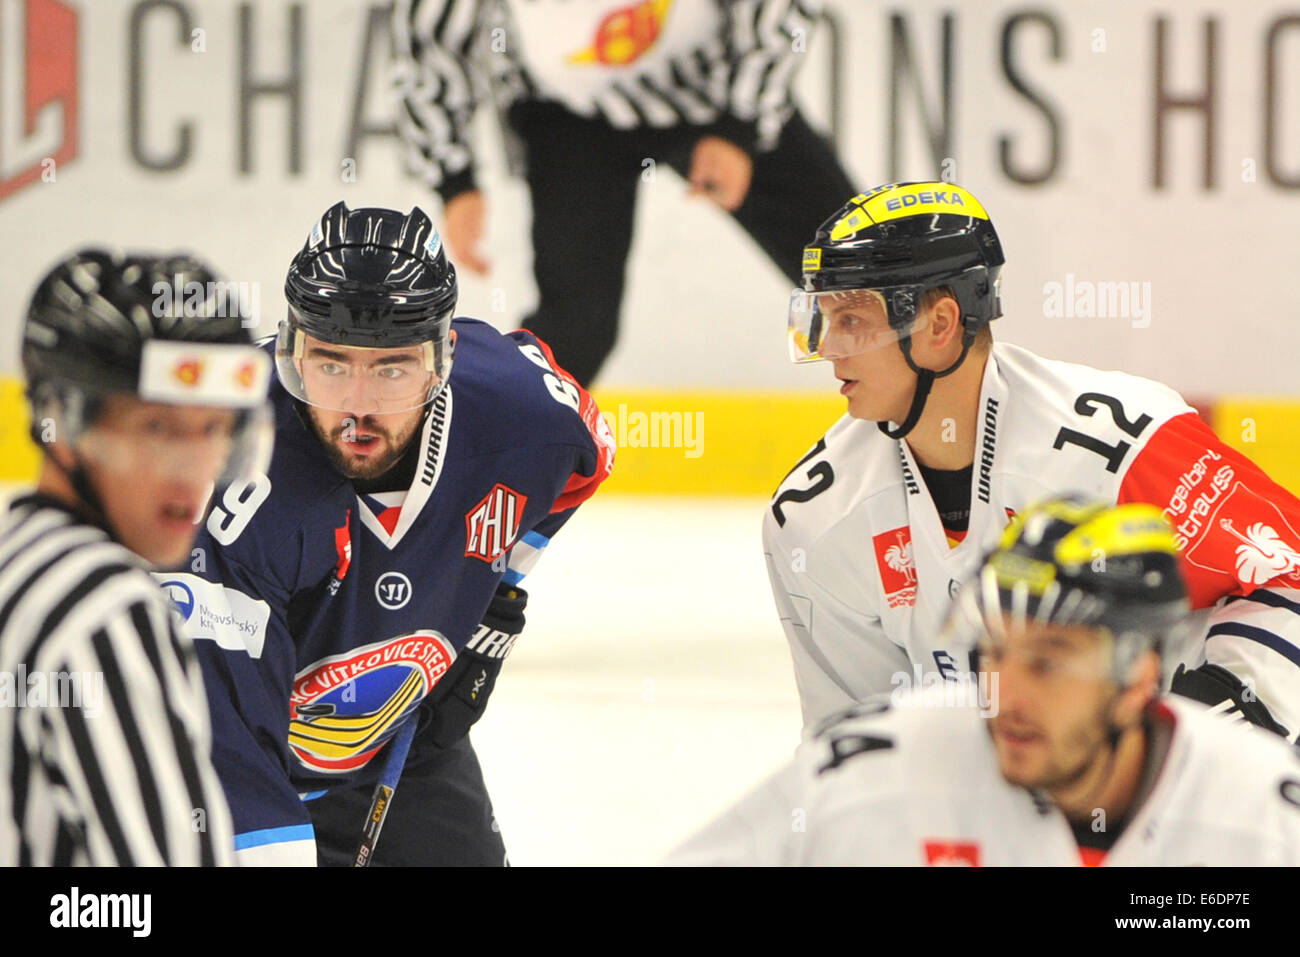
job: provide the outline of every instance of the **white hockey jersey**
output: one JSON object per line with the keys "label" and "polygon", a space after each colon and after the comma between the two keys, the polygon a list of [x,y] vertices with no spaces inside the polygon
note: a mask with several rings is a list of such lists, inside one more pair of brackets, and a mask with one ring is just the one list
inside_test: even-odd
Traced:
{"label": "white hockey jersey", "polygon": [[950,676],[967,671],[969,649],[946,647],[940,631],[953,594],[970,578],[1014,513],[1041,499],[1073,491],[1107,503],[1150,502],[1163,509],[1179,541],[1194,608],[1207,609],[1205,640],[1196,644],[1188,668],[1209,659],[1250,684],[1277,721],[1295,734],[1300,722],[1300,502],[1239,453],[1223,444],[1176,391],[1147,379],[1039,357],[1013,344],[995,343],[987,360],[981,389],[968,530],[962,543],[952,548],[908,443],[882,435],[875,423],[844,416],[782,481],[764,518],[764,544],[776,604],[790,643],[806,729],[855,702],[935,671]]}
{"label": "white hockey jersey", "polygon": [[[792,761],[667,857],[668,865],[835,866],[888,865],[1079,866],[1086,860],[1064,815],[1045,799],[1004,781],[984,718],[976,707],[935,707],[923,695],[903,694],[899,706],[877,698],[803,743]],[[1300,866],[1300,763],[1291,747],[1270,732],[1224,721],[1196,703],[1170,696],[1152,704],[1152,719],[1172,725],[1167,754],[1152,788],[1100,863],[1106,866]]]}

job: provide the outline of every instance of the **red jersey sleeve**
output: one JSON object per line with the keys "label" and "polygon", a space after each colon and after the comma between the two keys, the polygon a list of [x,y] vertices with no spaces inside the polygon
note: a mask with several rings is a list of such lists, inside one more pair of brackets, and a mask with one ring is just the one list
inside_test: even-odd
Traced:
{"label": "red jersey sleeve", "polygon": [[1300,588],[1300,501],[1239,452],[1225,445],[1195,412],[1188,412],[1170,419],[1157,430],[1133,460],[1120,485],[1118,503],[1145,502],[1157,505],[1172,525],[1185,562],[1184,567],[1193,607],[1208,607],[1227,594],[1247,594],[1269,583]]}
{"label": "red jersey sleeve", "polygon": [[556,360],[548,344],[534,334],[528,333],[536,342],[556,375],[562,383],[559,388],[576,400],[576,409],[593,443],[596,464],[594,470],[587,475],[575,470],[551,508],[553,514],[579,506],[593,495],[599,486],[612,472],[617,442],[593,398]]}

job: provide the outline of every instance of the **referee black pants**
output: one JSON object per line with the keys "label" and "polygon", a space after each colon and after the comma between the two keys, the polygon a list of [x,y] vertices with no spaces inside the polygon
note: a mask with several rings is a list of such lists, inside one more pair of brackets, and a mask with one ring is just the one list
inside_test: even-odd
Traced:
{"label": "referee black pants", "polygon": [[[417,732],[390,805],[370,866],[500,866],[506,863],[506,849],[496,823],[479,764],[468,735],[448,749],[441,749]],[[373,785],[337,790],[306,803],[316,833],[319,866],[353,866],[373,795]]]}
{"label": "referee black pants", "polygon": [[[551,346],[558,362],[584,385],[591,384],[615,344],[637,193],[648,160],[668,165],[686,179],[694,146],[702,136],[719,134],[710,126],[616,130],[602,120],[583,118],[554,103],[521,101],[510,108],[510,122],[524,143],[533,214],[534,271],[539,293],[539,307],[522,323]],[[755,155],[751,185],[743,203],[732,215],[795,286],[800,282],[802,249],[815,235],[816,228],[856,193],[831,147],[796,111],[786,124],[775,149]],[[745,280],[722,272],[708,249],[698,249],[692,257],[703,270],[714,270],[718,284]],[[756,322],[755,335],[775,335],[768,324]]]}

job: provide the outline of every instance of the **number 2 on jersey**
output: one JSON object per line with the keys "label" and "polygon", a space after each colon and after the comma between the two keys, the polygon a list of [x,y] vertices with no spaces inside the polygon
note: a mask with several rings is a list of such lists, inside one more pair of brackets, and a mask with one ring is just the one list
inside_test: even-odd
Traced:
{"label": "number 2 on jersey", "polygon": [[[780,493],[772,504],[772,512],[779,526],[783,527],[786,521],[782,506],[788,502],[800,503],[808,501],[831,487],[834,480],[834,472],[829,462],[819,462],[807,471],[806,477],[815,481],[811,486],[803,489],[793,488]],[[825,439],[821,438],[816,444],[791,470],[783,480],[782,485],[803,465],[826,449]]]}

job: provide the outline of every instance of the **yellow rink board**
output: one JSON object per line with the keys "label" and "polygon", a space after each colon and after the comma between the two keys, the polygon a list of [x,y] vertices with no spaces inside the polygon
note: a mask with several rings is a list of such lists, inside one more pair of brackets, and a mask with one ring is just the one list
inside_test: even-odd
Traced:
{"label": "yellow rink board", "polygon": [[[619,445],[614,475],[602,489],[602,494],[636,494],[769,495],[792,466],[842,414],[846,403],[836,394],[596,389],[594,395]],[[1229,396],[1214,401],[1210,423],[1226,443],[1246,454],[1282,485],[1300,493],[1300,400]],[[27,482],[34,479],[40,456],[27,436],[27,412],[18,380],[0,377],[0,481]]]}
{"label": "yellow rink board", "polygon": [[596,390],[593,394],[619,444],[613,475],[601,491],[649,494],[770,495],[790,468],[844,412],[845,399],[833,394],[684,391],[679,392]]}
{"label": "yellow rink board", "polygon": [[1211,425],[1225,443],[1250,458],[1276,481],[1294,493],[1300,495],[1300,400],[1225,396],[1217,399],[1213,405]]}
{"label": "yellow rink board", "polygon": [[10,377],[0,377],[0,482],[30,482],[34,480],[39,466],[40,452],[28,436],[29,412],[24,396],[21,381]]}

